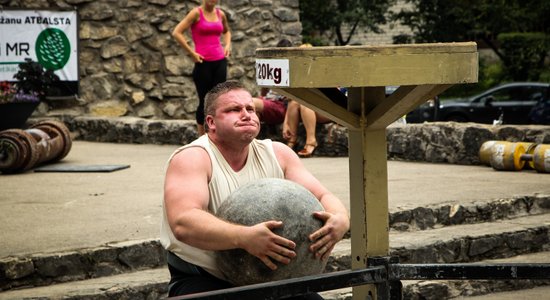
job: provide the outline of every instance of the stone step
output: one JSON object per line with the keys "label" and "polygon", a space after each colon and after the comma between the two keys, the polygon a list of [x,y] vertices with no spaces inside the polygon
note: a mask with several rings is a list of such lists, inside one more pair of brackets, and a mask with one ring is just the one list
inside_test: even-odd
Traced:
{"label": "stone step", "polygon": [[[422,231],[401,232],[392,230],[390,236],[392,255],[400,256],[401,262],[470,262],[488,258],[503,257],[532,252],[540,251],[549,245],[549,217],[543,214],[523,217],[478,225],[480,224],[457,225]],[[38,286],[119,274],[142,269],[153,268],[165,265],[164,251],[158,240],[145,240],[110,244],[95,248],[48,254],[39,254],[23,257],[7,257],[0,259],[0,290],[7,290],[23,286]],[[336,246],[327,266],[327,270],[350,269],[350,239],[345,239]]]}
{"label": "stone step", "polygon": [[165,266],[165,258],[164,251],[158,240],[143,240],[113,243],[95,248],[83,249],[66,252],[45,254],[36,254],[24,257],[6,257],[0,259],[0,291],[26,286],[41,286],[59,283],[113,275],[139,270]]}
{"label": "stone step", "polygon": [[[550,249],[549,233],[550,219],[547,214],[516,218],[491,223],[459,225],[422,231],[406,232],[390,232],[391,254],[399,256],[402,263],[438,263],[473,262],[491,258],[506,257],[533,252],[538,252]],[[2,281],[2,291],[25,286],[40,286],[105,276],[109,276],[137,270],[164,266],[165,262],[163,249],[157,240],[148,240],[113,244],[97,248],[49,255],[42,254],[19,258],[8,257],[0,260],[0,268],[3,272]],[[351,244],[349,239],[345,239],[336,246],[327,266],[327,271],[344,270],[351,268]]]}
{"label": "stone step", "polygon": [[[139,271],[97,278],[56,284],[49,286],[17,289],[4,292],[0,292],[0,300],[31,299],[47,300],[52,299],[158,299],[166,296],[169,273],[165,267]],[[465,297],[475,295],[484,295],[481,299],[503,299],[497,296],[508,295],[501,293],[492,295],[491,293],[507,291],[517,296],[525,296],[518,299],[533,299],[527,295],[541,295],[541,289],[532,289],[534,287],[550,285],[550,281],[533,280],[503,281],[487,281],[403,281],[404,299],[450,299],[458,297]],[[488,263],[533,262],[541,262],[550,263],[550,252],[534,253],[505,259],[484,261]],[[327,300],[337,300],[352,299],[351,287],[337,290],[322,292],[322,296]]]}
{"label": "stone step", "polygon": [[[65,253],[43,254],[38,254],[27,257],[8,257],[0,259],[0,271],[4,271],[4,276],[0,276],[0,291],[20,286],[30,285],[35,286],[102,276],[106,276],[144,268],[156,267],[164,264],[164,256],[162,248],[157,240],[145,240],[120,243],[114,243],[96,248],[77,250]],[[427,208],[416,208],[411,210],[394,213],[390,216],[394,228],[411,230],[445,226],[460,223],[469,223],[536,214],[547,212],[550,206],[550,196],[543,196],[539,195],[502,199],[486,202]],[[403,257],[411,256],[416,257],[421,256],[428,251],[392,244],[392,248]],[[343,257],[337,256],[330,268],[348,268],[343,262],[349,259],[349,254]],[[439,241],[438,231],[430,231],[422,235],[432,236],[429,245]],[[451,236],[444,231],[454,232],[456,227],[449,229],[441,229],[443,236]],[[392,232],[392,241],[399,241],[401,235]],[[424,241],[425,237],[420,236],[416,241]],[[475,246],[482,242],[473,241]],[[346,245],[346,240],[340,244]],[[442,253],[448,253],[445,248]],[[448,241],[443,245],[449,245]],[[456,242],[451,244],[455,247]]]}
{"label": "stone step", "polygon": [[488,201],[479,201],[471,203],[466,203],[433,207],[419,207],[412,209],[406,209],[390,213],[389,218],[390,227],[395,230],[401,231],[420,230],[445,226],[463,224],[472,224],[531,215],[550,213],[550,195],[542,195],[519,196],[503,199],[496,199]]}
{"label": "stone step", "polygon": [[[412,299],[435,300],[462,298],[486,300],[507,299],[545,299],[550,291],[550,280],[477,280],[473,281],[463,280],[451,280],[429,281],[425,280],[423,281],[402,281],[403,287],[403,299]],[[516,256],[503,259],[487,260],[480,262],[489,264],[504,263],[550,263],[550,251],[540,252]],[[320,294],[327,300],[352,300],[352,288],[343,288],[336,290],[324,292]],[[516,298],[511,298],[512,294]]]}
{"label": "stone step", "polygon": [[[398,256],[401,263],[444,263],[475,262],[487,259],[505,258],[528,253],[544,251],[550,248],[550,213],[495,221],[488,223],[458,225],[420,231],[406,232],[390,231],[390,251],[392,256]],[[331,270],[343,270],[351,268],[351,243],[349,239],[344,239],[335,246],[327,267]]]}
{"label": "stone step", "polygon": [[[477,295],[486,295],[494,293],[503,292],[518,291],[526,289],[531,289],[538,286],[550,286],[550,280],[486,280],[466,281],[452,280],[450,281],[403,281],[404,288],[403,290],[404,298],[413,299],[447,299],[459,297],[465,297]],[[485,260],[479,263],[495,264],[510,263],[550,263],[550,251],[544,251],[500,259]],[[533,299],[531,298],[519,298],[522,299]]]}
{"label": "stone step", "polygon": [[40,299],[45,300],[61,299],[68,300],[77,299],[81,300],[86,299],[102,299],[106,300],[119,299],[158,299],[166,297],[168,283],[170,276],[166,267],[152,269],[132,272],[116,275],[78,281],[55,284],[48,286],[12,290],[4,292],[0,292],[0,300]]}
{"label": "stone step", "polygon": [[462,297],[469,300],[506,300],[529,299],[538,299],[543,300],[548,298],[550,294],[550,286],[542,286],[538,287],[520,290],[514,291],[501,292],[483,295],[476,296]]}

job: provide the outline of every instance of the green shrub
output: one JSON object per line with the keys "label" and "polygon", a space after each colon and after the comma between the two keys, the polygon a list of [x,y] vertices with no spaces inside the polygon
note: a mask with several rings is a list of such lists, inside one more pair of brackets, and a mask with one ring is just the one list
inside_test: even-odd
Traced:
{"label": "green shrub", "polygon": [[497,40],[499,41],[501,50],[503,55],[503,63],[504,69],[507,79],[514,81],[539,81],[544,69],[544,62],[550,47],[549,38],[543,33],[503,33],[498,35]]}

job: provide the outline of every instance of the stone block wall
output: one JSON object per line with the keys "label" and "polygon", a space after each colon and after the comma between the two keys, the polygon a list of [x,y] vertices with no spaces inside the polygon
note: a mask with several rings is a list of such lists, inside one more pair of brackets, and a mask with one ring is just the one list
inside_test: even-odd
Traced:
{"label": "stone block wall", "polygon": [[[472,123],[437,122],[420,124],[392,125],[386,129],[387,159],[439,163],[446,163],[467,165],[480,164],[479,155],[479,150],[484,141],[495,140],[518,141],[550,144],[550,126],[534,125],[502,125],[496,126]],[[197,136],[195,122],[190,120],[153,120],[134,117],[106,118],[83,116],[74,118],[66,117],[60,119],[66,124],[75,140],[95,141],[100,142],[152,144],[167,144],[182,145],[192,142]],[[335,123],[317,125],[317,140],[319,145],[315,152],[315,156],[341,157],[348,155],[348,129]],[[259,138],[269,138],[276,141],[282,141],[282,135],[281,126],[267,126],[263,125],[261,130]],[[297,149],[304,146],[305,133],[300,125]],[[29,123],[41,120],[40,118],[32,118]]]}
{"label": "stone block wall", "polygon": [[[199,5],[201,0],[180,1],[174,0],[0,0],[0,7],[12,9],[26,9],[77,10],[79,15],[79,50],[80,98],[70,101],[50,101],[41,104],[35,116],[60,115],[78,116],[83,115],[116,117],[127,116],[157,119],[193,119],[198,101],[191,75],[194,65],[171,35],[171,31],[190,9]],[[260,47],[273,47],[282,37],[287,38],[297,44],[301,42],[301,24],[299,20],[299,0],[223,0],[219,4],[228,17],[232,33],[232,55],[229,60],[228,79],[240,80],[251,90],[256,91],[254,63],[256,49]]]}
{"label": "stone block wall", "polygon": [[491,140],[502,140],[514,142],[528,142],[550,144],[550,126],[532,125],[500,125],[496,126],[472,123],[438,122],[433,123],[411,124],[390,127],[387,131],[388,157],[394,159],[400,159],[410,161],[423,161],[435,163],[446,163],[467,165],[474,164],[480,164],[479,155],[479,149],[484,142]]}

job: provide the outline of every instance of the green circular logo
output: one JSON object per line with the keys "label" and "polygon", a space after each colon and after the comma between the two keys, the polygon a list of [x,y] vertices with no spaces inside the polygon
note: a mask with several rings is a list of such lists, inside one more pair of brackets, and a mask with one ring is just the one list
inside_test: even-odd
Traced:
{"label": "green circular logo", "polygon": [[63,68],[69,60],[71,47],[68,38],[62,30],[55,28],[49,28],[42,31],[37,37],[35,49],[38,61],[45,69],[54,70],[58,70]]}

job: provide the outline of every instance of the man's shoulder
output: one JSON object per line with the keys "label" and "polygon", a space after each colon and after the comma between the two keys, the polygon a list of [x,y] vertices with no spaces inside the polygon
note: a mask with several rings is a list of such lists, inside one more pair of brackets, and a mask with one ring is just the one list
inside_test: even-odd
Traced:
{"label": "man's shoulder", "polygon": [[270,139],[260,139],[256,138],[252,140],[252,143],[261,144],[267,144],[272,143],[272,140]]}
{"label": "man's shoulder", "polygon": [[267,147],[271,149],[274,149],[280,147],[282,144],[284,147],[284,144],[280,142],[269,139],[255,139],[251,142],[255,145],[259,147]]}
{"label": "man's shoulder", "polygon": [[260,147],[264,147],[269,149],[271,151],[279,158],[279,153],[286,154],[292,152],[294,152],[283,143],[278,141],[276,141],[269,139],[262,139],[260,140],[255,140],[258,144]]}
{"label": "man's shoulder", "polygon": [[175,156],[182,157],[199,155],[204,154],[202,155],[207,155],[208,150],[207,149],[208,141],[203,138],[205,137],[201,137],[186,145],[184,145],[175,150],[172,155],[170,159],[171,161]]}
{"label": "man's shoulder", "polygon": [[177,158],[180,159],[187,159],[191,157],[195,157],[201,155],[208,155],[206,150],[205,148],[198,145],[191,145],[191,144],[184,147],[181,147],[174,151],[174,152],[171,157],[171,159]]}

